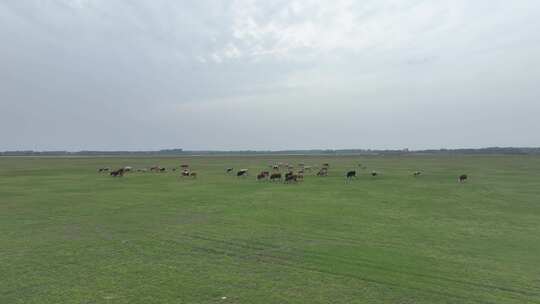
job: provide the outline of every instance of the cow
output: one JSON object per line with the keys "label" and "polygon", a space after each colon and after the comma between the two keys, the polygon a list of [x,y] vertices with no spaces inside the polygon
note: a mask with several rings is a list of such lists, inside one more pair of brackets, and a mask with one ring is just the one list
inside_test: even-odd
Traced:
{"label": "cow", "polygon": [[419,171],[415,171],[413,174],[414,177],[417,177],[421,175],[421,172]]}
{"label": "cow", "polygon": [[182,169],[186,169],[189,168],[189,165],[185,164],[183,164],[180,166]]}
{"label": "cow", "polygon": [[234,168],[227,168],[226,171],[227,174],[229,174],[233,172]]}
{"label": "cow", "polygon": [[279,165],[273,165],[272,168],[273,170],[278,171],[279,171],[280,168]]}
{"label": "cow", "polygon": [[237,172],[237,177],[243,176],[247,176],[248,174],[248,169],[242,169]]}
{"label": "cow", "polygon": [[326,168],[322,168],[317,172],[317,176],[328,176],[328,170]]}
{"label": "cow", "polygon": [[185,176],[186,177],[190,176],[190,171],[188,169],[184,169],[182,172],[181,176]]}
{"label": "cow", "polygon": [[121,168],[110,172],[110,175],[114,177],[121,177],[123,176],[125,172],[124,168]]}
{"label": "cow", "polygon": [[372,171],[371,173],[371,177],[372,176],[374,177],[378,175],[378,172],[374,171]]}
{"label": "cow", "polygon": [[325,163],[321,166],[324,168],[329,168],[329,163]]}
{"label": "cow", "polygon": [[281,173],[272,173],[270,176],[270,181],[281,180],[282,177]]}
{"label": "cow", "polygon": [[125,168],[124,166],[124,171],[127,172],[133,171],[131,170],[134,169],[130,166],[126,166]]}
{"label": "cow", "polygon": [[102,173],[103,172],[107,172],[111,169],[107,167],[103,168],[98,169],[98,172]]}
{"label": "cow", "polygon": [[463,174],[458,177],[458,181],[461,183],[465,182],[468,178],[468,175],[467,174]]}
{"label": "cow", "polygon": [[159,172],[162,172],[160,173],[166,172],[166,168],[162,168],[164,167],[160,168],[159,167]]}
{"label": "cow", "polygon": [[350,170],[352,171],[348,171],[346,175],[347,180],[349,180],[356,177],[356,171],[354,170]]}
{"label": "cow", "polygon": [[298,177],[297,176],[297,175],[292,172],[289,172],[285,174],[285,180],[284,182],[286,183],[297,182]]}
{"label": "cow", "polygon": [[269,176],[269,172],[267,171],[263,171],[257,175],[256,179],[259,180],[267,179]]}
{"label": "cow", "polygon": [[151,166],[150,171],[155,172],[153,171],[159,172],[160,168],[160,166],[156,166],[158,165],[152,167]]}

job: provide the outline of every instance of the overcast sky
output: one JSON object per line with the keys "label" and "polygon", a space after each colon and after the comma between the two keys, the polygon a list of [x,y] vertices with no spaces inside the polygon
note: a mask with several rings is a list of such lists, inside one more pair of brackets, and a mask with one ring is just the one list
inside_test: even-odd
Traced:
{"label": "overcast sky", "polygon": [[183,148],[194,149],[405,148],[410,149],[500,146],[540,146],[540,0],[429,0],[286,0],[188,1],[156,0],[1,0],[0,5],[0,150],[28,149],[43,150],[94,150]]}

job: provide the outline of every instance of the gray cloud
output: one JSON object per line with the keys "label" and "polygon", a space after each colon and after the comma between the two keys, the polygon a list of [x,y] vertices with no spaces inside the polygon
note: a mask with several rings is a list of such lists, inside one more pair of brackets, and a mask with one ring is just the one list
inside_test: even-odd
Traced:
{"label": "gray cloud", "polygon": [[540,76],[540,2],[532,0],[503,1],[459,0],[450,2],[411,0],[359,1],[257,1],[253,0],[172,2],[168,1],[53,0],[47,1],[26,0],[0,3],[0,149],[147,149],[175,147],[190,149],[247,149],[340,148],[419,148],[499,146],[540,146],[537,135],[540,89],[536,83]]}

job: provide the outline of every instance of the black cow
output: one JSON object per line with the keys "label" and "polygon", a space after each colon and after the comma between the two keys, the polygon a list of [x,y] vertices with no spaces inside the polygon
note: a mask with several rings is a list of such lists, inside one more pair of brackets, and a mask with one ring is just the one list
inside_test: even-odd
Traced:
{"label": "black cow", "polygon": [[273,181],[277,180],[281,180],[282,176],[281,173],[272,173],[270,176],[270,180]]}
{"label": "black cow", "polygon": [[288,172],[285,176],[285,183],[297,182],[298,178],[298,176],[292,172]]}
{"label": "black cow", "polygon": [[348,179],[351,179],[356,177],[356,171],[354,170],[350,170],[352,171],[348,171],[346,175],[347,180]]}
{"label": "black cow", "polygon": [[124,168],[121,168],[110,172],[110,175],[114,177],[121,177],[123,176],[125,172]]}
{"label": "black cow", "polygon": [[227,174],[233,173],[231,172],[235,169],[233,168],[227,168],[226,171]]}
{"label": "black cow", "polygon": [[458,180],[460,183],[465,182],[468,178],[469,177],[465,174],[463,174],[459,176]]}
{"label": "black cow", "polygon": [[371,174],[371,176],[375,177],[376,176],[379,174],[375,171],[372,171]]}
{"label": "black cow", "polygon": [[247,169],[243,169],[237,172],[237,177],[244,176],[246,176],[248,171]]}
{"label": "black cow", "polygon": [[421,172],[419,171],[415,171],[413,174],[414,177],[417,177],[421,175]]}

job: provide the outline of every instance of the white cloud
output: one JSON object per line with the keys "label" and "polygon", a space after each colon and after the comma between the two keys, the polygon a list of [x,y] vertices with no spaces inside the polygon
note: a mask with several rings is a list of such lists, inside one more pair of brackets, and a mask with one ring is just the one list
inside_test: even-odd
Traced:
{"label": "white cloud", "polygon": [[[319,140],[308,141],[311,133],[325,134],[328,146],[345,147],[361,129],[364,148],[394,142],[436,147],[481,144],[516,144],[517,138],[530,145],[540,144],[527,134],[515,138],[502,131],[510,126],[488,118],[518,117],[511,127],[520,131],[537,125],[539,87],[533,82],[540,77],[540,0],[466,0],[444,1],[412,0],[273,0],[189,1],[26,0],[0,2],[0,137],[5,148],[20,148],[37,143],[45,148],[72,146],[91,148],[103,141],[126,149],[134,142],[123,140],[142,134],[141,142],[159,143],[177,137],[185,148],[212,148],[220,138],[220,148],[286,147],[294,148],[295,142],[312,148],[322,144]],[[460,143],[454,122],[462,122],[471,130],[466,143]],[[420,131],[431,130],[440,121],[445,122],[435,133],[414,135]],[[293,133],[290,143],[281,138],[282,132]],[[369,127],[383,121],[385,125],[371,132]],[[506,136],[501,139],[489,130],[498,130]],[[482,120],[482,126],[474,130],[471,123]],[[407,136],[392,134],[397,127]],[[122,127],[115,127],[115,121],[122,121]],[[269,128],[276,121],[280,128]],[[12,132],[12,125],[18,125],[17,132]],[[217,120],[219,124],[217,132],[213,125]],[[237,119],[229,124],[228,117]],[[519,107],[507,106],[519,102]],[[475,113],[485,108],[481,116]],[[269,142],[258,138],[273,138]],[[250,137],[238,135],[248,132]]]}

